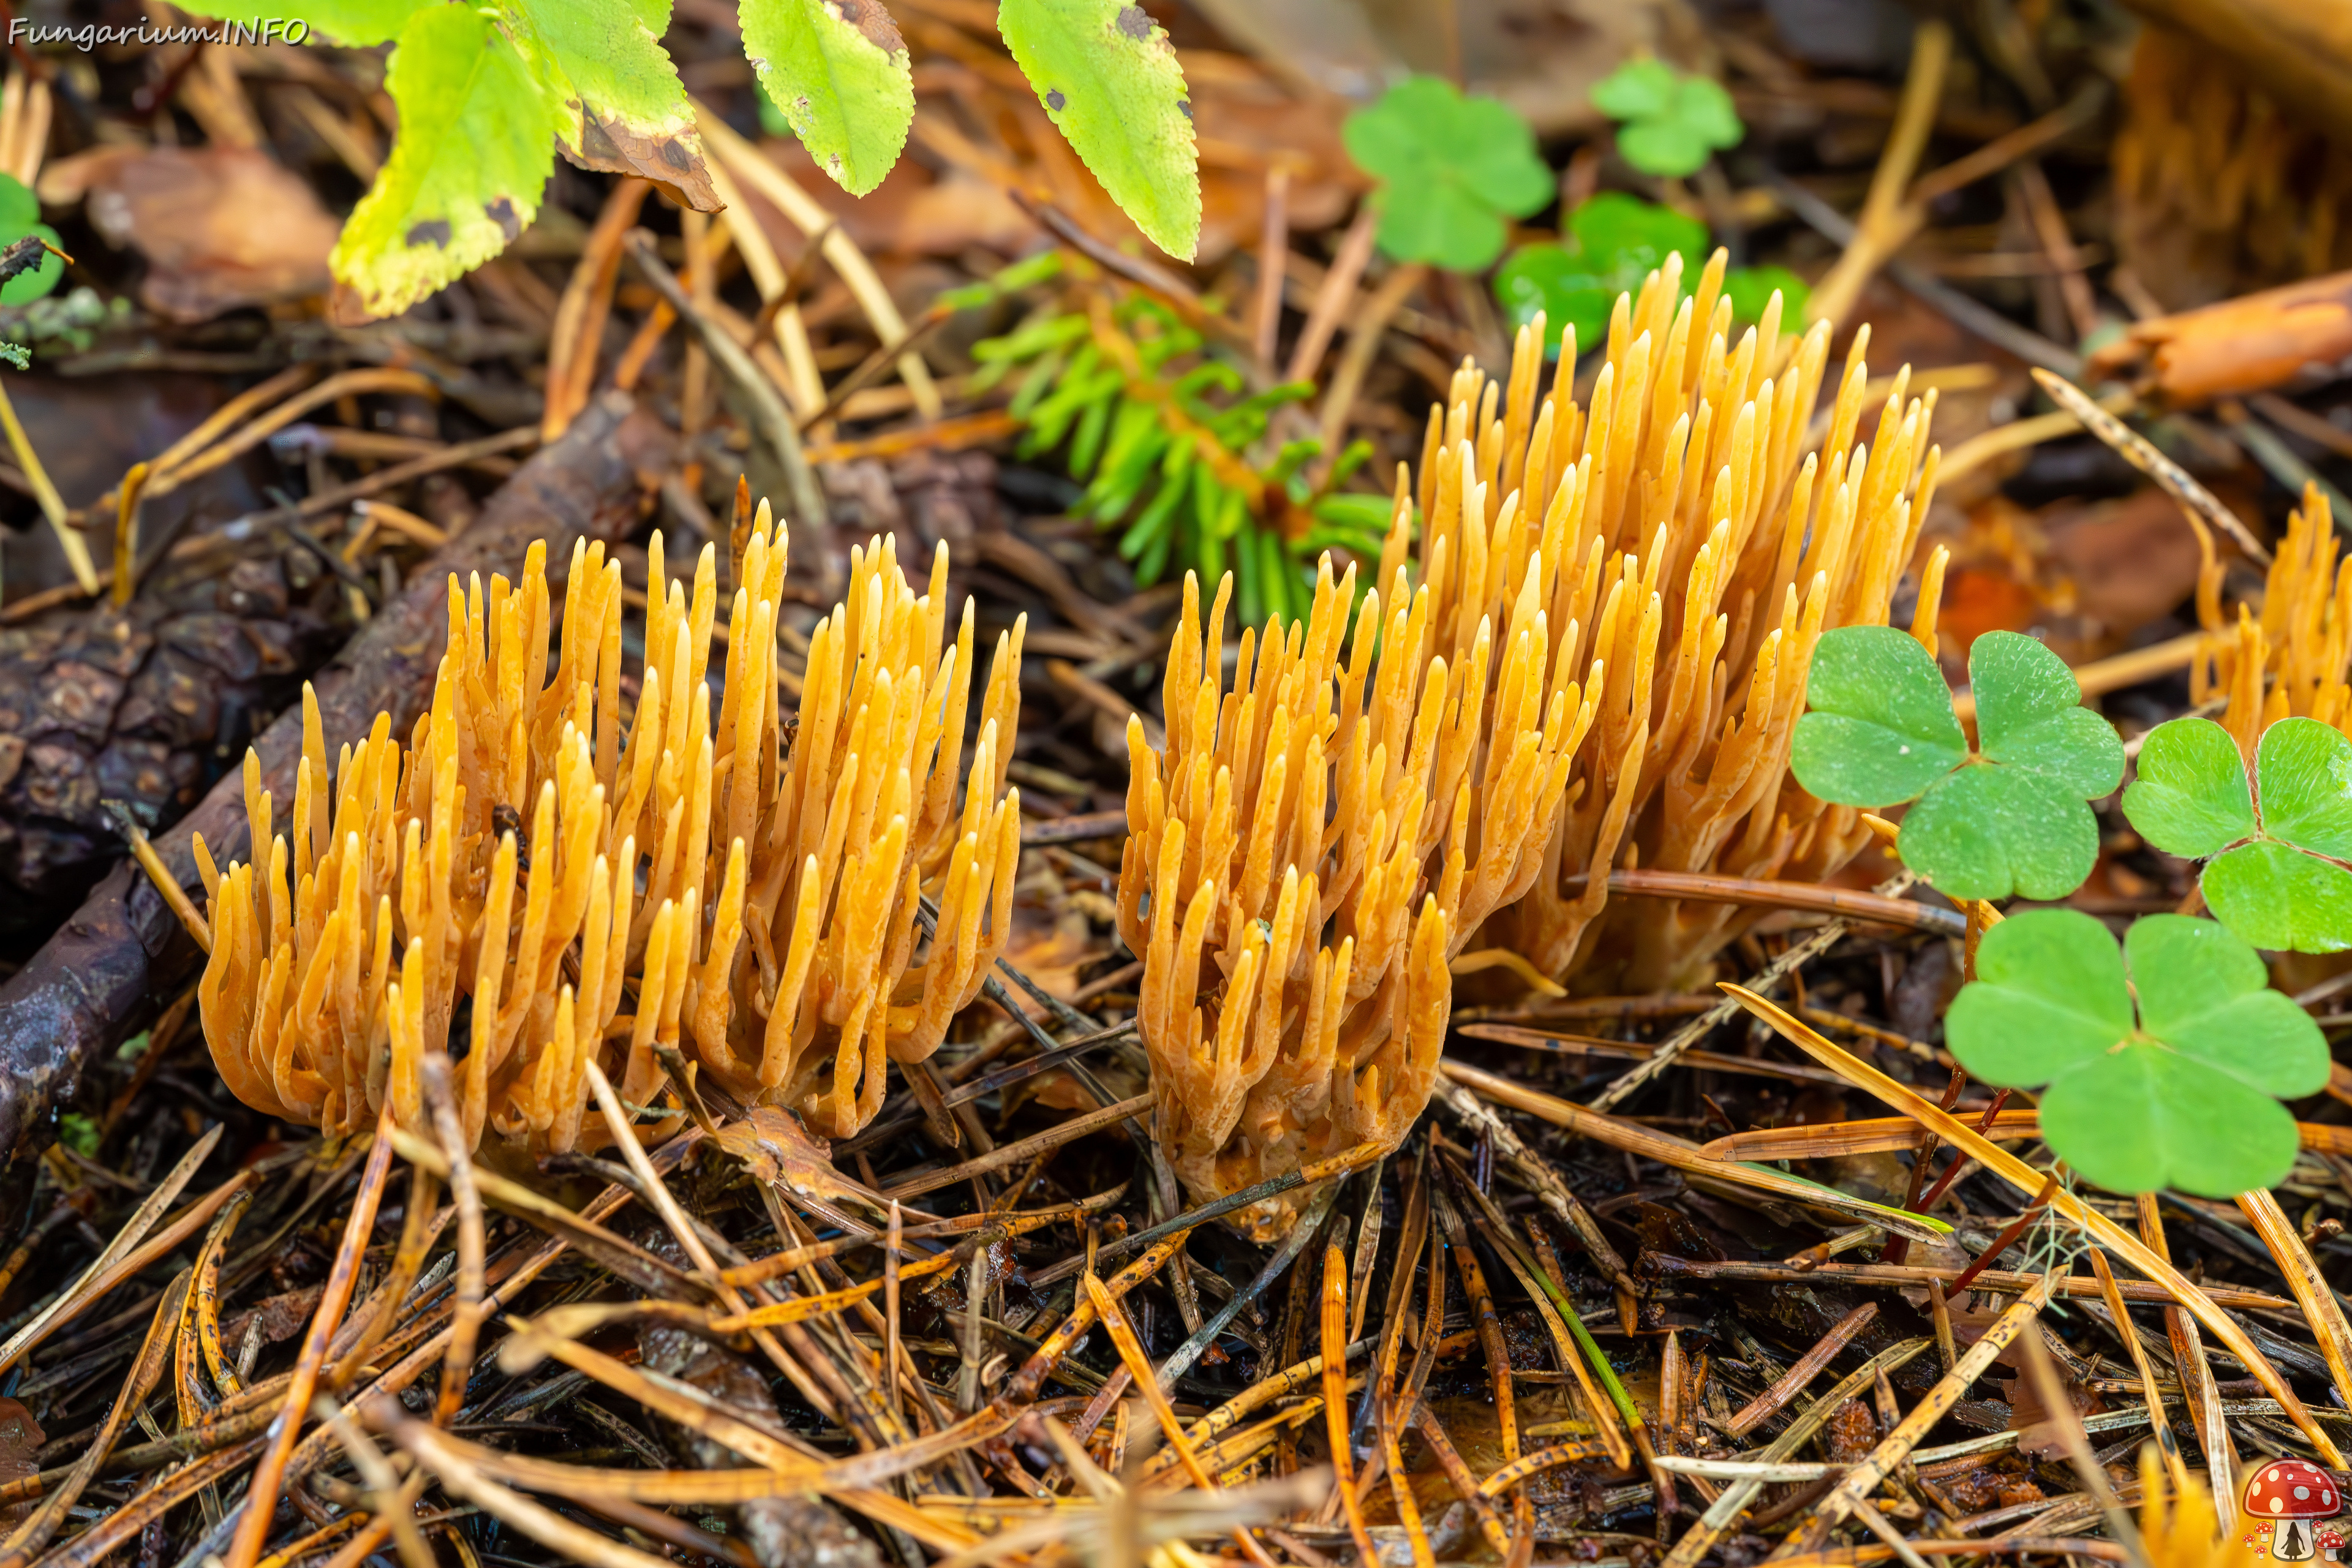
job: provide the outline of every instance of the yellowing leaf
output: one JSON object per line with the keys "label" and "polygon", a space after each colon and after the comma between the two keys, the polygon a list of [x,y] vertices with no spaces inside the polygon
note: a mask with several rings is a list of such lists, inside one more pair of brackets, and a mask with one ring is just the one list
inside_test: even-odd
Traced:
{"label": "yellowing leaf", "polygon": [[911,124],[915,105],[908,53],[896,25],[877,0],[743,0],[739,10],[746,53],[767,93],[818,165],[852,195],[864,195],[880,184],[898,157]]}
{"label": "yellowing leaf", "polygon": [[354,210],[331,258],[333,274],[372,315],[395,315],[499,252],[534,218],[552,164],[558,115],[509,37],[488,19],[465,5],[429,5],[409,17],[387,67],[386,86],[399,112],[400,134],[376,183]]}
{"label": "yellowing leaf", "polygon": [[1105,189],[1152,243],[1182,260],[1195,254],[1201,222],[1201,198],[1191,105],[1174,47],[1141,6],[1120,0],[1003,0],[997,16],[1004,41],[1056,124]]}
{"label": "yellowing leaf", "polygon": [[671,188],[698,211],[718,211],[721,205],[709,180],[693,113],[677,74],[660,41],[670,19],[667,0],[509,0],[500,12],[509,32],[561,112],[554,132],[565,156],[583,168],[646,177]]}

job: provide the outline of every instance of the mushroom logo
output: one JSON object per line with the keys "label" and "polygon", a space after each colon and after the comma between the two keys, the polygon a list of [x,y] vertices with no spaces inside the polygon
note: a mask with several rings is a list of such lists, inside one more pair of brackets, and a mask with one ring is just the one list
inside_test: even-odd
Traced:
{"label": "mushroom logo", "polygon": [[[2310,1463],[2294,1459],[2277,1459],[2262,1466],[2250,1479],[2244,1497],[2244,1510],[2251,1522],[2270,1522],[2269,1555],[2279,1563],[2303,1563],[2319,1555],[2318,1522],[2332,1518],[2339,1510],[2337,1484],[2328,1472]],[[2331,1562],[2338,1556],[2337,1547],[2326,1552]]]}

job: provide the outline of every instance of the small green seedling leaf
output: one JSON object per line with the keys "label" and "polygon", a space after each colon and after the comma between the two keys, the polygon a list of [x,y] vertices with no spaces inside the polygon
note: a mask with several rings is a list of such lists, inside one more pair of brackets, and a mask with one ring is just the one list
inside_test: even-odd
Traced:
{"label": "small green seedling leaf", "polygon": [[[1595,346],[1602,338],[1618,295],[1640,289],[1646,277],[1674,253],[1682,255],[1685,280],[1697,277],[1708,237],[1705,226],[1677,212],[1622,193],[1607,192],[1591,196],[1570,215],[1564,240],[1523,246],[1496,271],[1495,294],[1514,329],[1528,322],[1538,310],[1546,316],[1548,332],[1574,327],[1580,349]],[[1557,338],[1549,352],[1558,353]]]}
{"label": "small green seedling leaf", "polygon": [[2169,1187],[2220,1199],[2273,1184],[2286,1175],[2299,1147],[2295,1122],[2278,1100],[2315,1093],[2328,1080],[2329,1053],[2316,1024],[2287,996],[2268,988],[2265,966],[2252,947],[2215,921],[2172,915],[2147,916],[2130,928],[2120,951],[2101,922],[2078,910],[2045,910],[2014,915],[1986,932],[1977,956],[1977,978],[1962,989],[1947,1016],[1947,1039],[1966,1069],[1998,1088],[2042,1088],[2041,1131],[2053,1151],[2085,1179],[2112,1191],[2136,1193]]}
{"label": "small green seedling leaf", "polygon": [[2352,872],[2337,862],[2352,858],[2352,741],[2329,725],[2306,718],[2282,719],[2263,733],[2256,748],[2252,791],[2235,742],[2222,726],[2204,718],[2171,720],[2149,732],[2140,753],[2137,779],[2123,795],[2125,815],[2147,842],[2164,852],[2208,861],[2200,879],[2206,903],[2232,932],[2259,948],[2326,953],[2352,948]]}
{"label": "small green seedling leaf", "polygon": [[1596,109],[1621,123],[1617,147],[1626,161],[1643,173],[1662,177],[1685,177],[1704,166],[1716,150],[1737,145],[1746,132],[1727,92],[1709,77],[1678,72],[1659,59],[1650,58],[1629,61],[1593,87],[1591,98]]}
{"label": "small green seedling leaf", "polygon": [[1822,801],[1876,809],[1915,800],[1897,841],[1905,863],[1954,900],[2063,897],[2082,884],[2096,860],[2098,828],[2087,802],[2113,791],[2123,772],[2122,745],[2106,721],[2080,706],[2081,693],[2071,669],[2037,641],[2012,632],[1987,632],[1970,648],[1970,674],[1978,705],[1979,745],[1968,751],[1941,673],[1917,641],[1889,626],[1855,626],[1830,632],[1817,647],[1807,692],[1811,710],[1799,720],[1790,763],[1801,784]]}
{"label": "small green seedling leaf", "polygon": [[1505,103],[1484,96],[1464,96],[1448,80],[1419,75],[1391,88],[1377,102],[1350,113],[1342,129],[1349,157],[1381,184],[1374,195],[1381,215],[1377,243],[1394,260],[1427,263],[1457,272],[1481,272],[1496,259],[1508,235],[1505,219],[1528,216],[1553,199],[1555,184],[1527,123]]}
{"label": "small green seedling leaf", "polygon": [[915,101],[908,51],[895,23],[875,0],[742,0],[739,12],[746,50],[765,93],[821,168],[853,195],[863,195],[878,185],[899,156],[913,119]]}
{"label": "small green seedling leaf", "polygon": [[1002,0],[997,17],[1003,40],[1053,120],[1109,195],[1152,242],[1177,258],[1190,260],[1196,251],[1201,222],[1201,198],[1191,103],[1172,43],[1140,5],[1122,0]]}
{"label": "small green seedling leaf", "polygon": [[58,1122],[58,1142],[71,1152],[86,1158],[96,1156],[100,1143],[100,1130],[94,1119],[85,1113],[69,1112],[60,1115]]}
{"label": "small green seedling leaf", "polygon": [[399,114],[401,132],[383,170],[345,226],[331,258],[332,272],[373,316],[395,315],[498,253],[535,217],[552,164],[561,111],[508,35],[489,18],[467,5],[429,5],[410,16],[386,68],[386,86]]}
{"label": "small green seedling leaf", "polygon": [[[705,167],[699,135],[681,80],[660,41],[669,24],[669,0],[504,0],[498,16],[558,110],[556,138],[567,159],[586,169],[647,177],[668,186],[699,210],[717,211],[720,205]],[[743,19],[748,42],[751,21],[749,6]]]}

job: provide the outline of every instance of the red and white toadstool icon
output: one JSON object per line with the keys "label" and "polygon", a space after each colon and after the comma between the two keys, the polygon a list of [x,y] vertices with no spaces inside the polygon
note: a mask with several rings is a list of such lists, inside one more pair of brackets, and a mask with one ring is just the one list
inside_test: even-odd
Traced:
{"label": "red and white toadstool icon", "polygon": [[2251,1521],[2271,1523],[2270,1555],[2279,1563],[2307,1562],[2316,1555],[2315,1523],[2336,1515],[2341,1502],[2336,1479],[2326,1470],[2303,1460],[2282,1458],[2263,1465],[2249,1479],[2244,1496],[2244,1510]]}

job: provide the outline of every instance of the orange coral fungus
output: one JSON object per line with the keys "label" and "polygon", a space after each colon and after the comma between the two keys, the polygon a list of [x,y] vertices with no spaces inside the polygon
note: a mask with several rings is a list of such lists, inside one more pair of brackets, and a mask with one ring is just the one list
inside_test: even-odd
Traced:
{"label": "orange coral fungus", "polygon": [[[1594,717],[1538,598],[1542,563],[1471,549],[1455,606],[1392,571],[1389,598],[1368,593],[1347,638],[1356,572],[1334,584],[1325,557],[1307,622],[1243,633],[1233,689],[1222,687],[1221,633],[1232,579],[1222,584],[1203,632],[1197,582],[1190,576],[1165,678],[1166,745],[1155,751],[1131,720],[1128,841],[1120,883],[1120,930],[1146,963],[1137,1021],[1151,1058],[1160,1137],[1177,1173],[1198,1196],[1219,1196],[1361,1142],[1399,1142],[1427,1101],[1452,1001],[1450,962],[1489,912],[1524,892],[1538,872],[1570,763]],[[1287,1225],[1291,1207],[1278,1199],[1242,1212],[1239,1223],[1265,1237]],[[1435,545],[1432,576],[1445,574],[1444,543]]]}
{"label": "orange coral fungus", "polygon": [[[1906,401],[1899,374],[1870,445],[1857,443],[1867,380],[1858,345],[1823,430],[1811,430],[1828,347],[1826,328],[1781,344],[1779,302],[1733,347],[1719,252],[1681,307],[1678,258],[1618,306],[1587,408],[1560,378],[1539,398],[1542,322],[1521,331],[1507,386],[1465,365],[1431,421],[1417,485],[1400,473],[1392,525],[1343,662],[1340,649],[1356,584],[1323,567],[1306,624],[1244,637],[1232,690],[1219,681],[1223,591],[1203,631],[1192,583],[1166,676],[1167,744],[1154,751],[1133,724],[1121,930],[1146,963],[1138,1022],[1153,1061],[1161,1140],[1196,1194],[1226,1194],[1356,1142],[1399,1140],[1426,1101],[1456,973],[1504,969],[1544,985],[1579,973],[1647,990],[1675,981],[1736,933],[1736,909],[1640,900],[1609,911],[1605,873],[1613,863],[1751,877],[1827,875],[1869,841],[1856,813],[1814,801],[1786,778],[1787,752],[1812,647],[1825,628],[1886,618],[1933,487],[1929,398]],[[1286,1223],[1279,1202],[1245,1212],[1261,1235]],[[1913,628],[1933,645],[1932,602]]]}
{"label": "orange coral fungus", "polygon": [[[1588,405],[1580,407],[1562,376],[1538,402],[1539,329],[1521,331],[1507,389],[1466,367],[1431,421],[1418,484],[1427,579],[1449,611],[1460,588],[1434,559],[1437,543],[1544,565],[1536,592],[1555,626],[1572,628],[1553,668],[1601,668],[1594,742],[1577,757],[1546,865],[1523,900],[1494,917],[1472,946],[1514,952],[1553,979],[1644,990],[1677,984],[1739,930],[1738,907],[1639,900],[1609,910],[1604,874],[1613,864],[1751,878],[1821,879],[1845,865],[1869,840],[1856,812],[1814,801],[1786,775],[1787,755],[1814,644],[1827,628],[1885,621],[1932,495],[1937,457],[1928,439],[1935,395],[1906,401],[1907,372],[1896,374],[1869,444],[1857,441],[1864,411],[1866,329],[1860,331],[1824,428],[1815,428],[1829,337],[1820,325],[1799,340],[1780,340],[1778,302],[1734,345],[1719,250],[1678,309],[1680,259],[1672,257],[1634,298],[1620,296]],[[1933,647],[1935,605],[1927,602],[1912,629]]]}
{"label": "orange coral fungus", "polygon": [[[817,1133],[845,1137],[870,1120],[881,1103],[887,1059],[923,1060],[981,985],[1009,929],[1019,803],[1003,782],[1017,714],[1021,627],[998,642],[966,794],[958,803],[975,634],[971,605],[947,641],[945,549],[919,596],[884,539],[853,553],[849,596],[808,636],[796,725],[778,701],[786,531],[761,509],[740,557],[717,714],[705,682],[717,604],[714,554],[703,552],[691,591],[667,577],[658,535],[649,552],[649,603],[635,709],[623,725],[621,579],[598,545],[574,552],[551,680],[544,548],[533,547],[518,584],[451,582],[449,653],[404,755],[383,720],[331,771],[310,707],[289,837],[270,836],[272,803],[247,762],[248,814],[268,866],[203,867],[216,938],[200,988],[201,1013],[219,1070],[239,1098],[270,1114],[348,1132],[389,1100],[404,1123],[417,1123],[420,1067],[465,1013],[462,1110],[469,1138],[490,1127],[512,1143],[558,1152],[583,1142],[587,1064],[595,1060],[640,1107],[663,1091],[658,1047],[682,1047],[736,1094],[798,1109]],[[938,901],[938,933],[919,965],[917,912],[927,889]]]}
{"label": "orange coral fungus", "polygon": [[2291,514],[2286,535],[2269,566],[2259,614],[2242,603],[2234,625],[2225,618],[2220,592],[2224,573],[2208,528],[2193,510],[2182,509],[2197,532],[2203,555],[2197,602],[2203,639],[2189,676],[2192,706],[2218,697],[2227,700],[2221,720],[2250,760],[2262,731],[2289,716],[2313,718],[2352,734],[2352,687],[2346,679],[2352,663],[2352,559],[2342,559],[2328,498],[2315,485],[2306,485],[2302,507]]}

